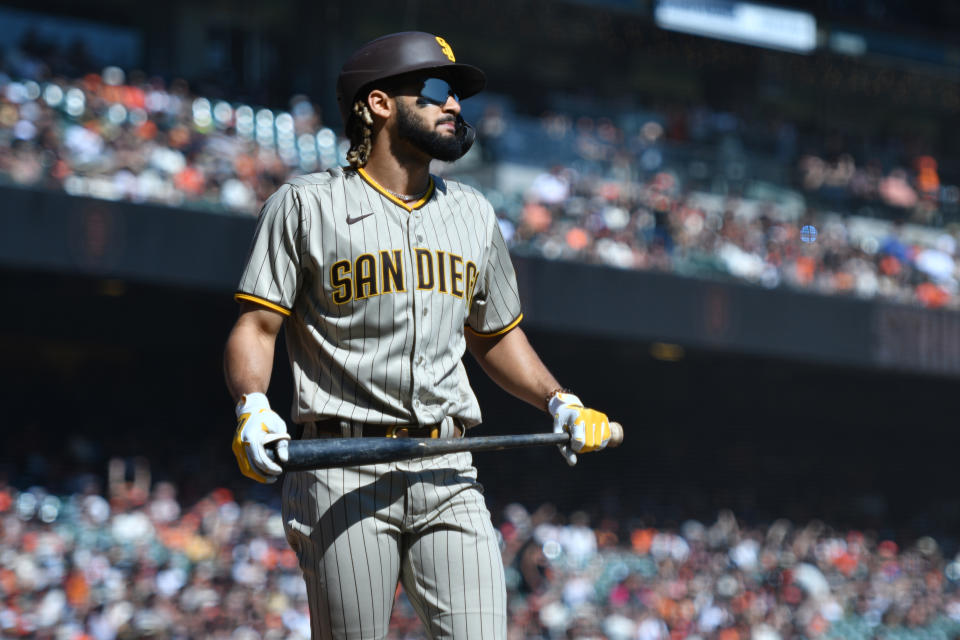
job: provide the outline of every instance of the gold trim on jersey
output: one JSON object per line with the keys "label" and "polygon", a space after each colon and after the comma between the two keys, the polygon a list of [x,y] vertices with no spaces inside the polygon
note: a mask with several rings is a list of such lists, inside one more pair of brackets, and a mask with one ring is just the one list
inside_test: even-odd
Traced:
{"label": "gold trim on jersey", "polygon": [[234,299],[237,301],[247,301],[252,302],[277,312],[285,316],[290,316],[292,311],[270,301],[251,294],[238,292],[234,294]]}
{"label": "gold trim on jersey", "polygon": [[378,183],[361,167],[357,169],[358,174],[371,186],[391,201],[409,211],[412,211],[423,206],[429,201],[433,194],[435,186],[432,176],[429,179],[429,184],[426,192],[423,197],[411,204],[409,204],[398,198]]}
{"label": "gold trim on jersey", "polygon": [[477,331],[468,325],[464,324],[465,328],[475,335],[480,337],[489,338],[502,335],[508,332],[518,325],[523,318],[522,312],[515,320],[505,327],[497,331],[490,333],[482,333]]}

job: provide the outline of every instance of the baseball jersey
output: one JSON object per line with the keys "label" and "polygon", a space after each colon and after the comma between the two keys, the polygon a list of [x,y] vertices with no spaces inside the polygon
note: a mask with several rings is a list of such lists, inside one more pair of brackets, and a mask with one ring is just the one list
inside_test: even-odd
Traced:
{"label": "baseball jersey", "polygon": [[461,360],[465,351],[464,328],[489,337],[504,333],[518,324],[522,317],[514,270],[491,205],[481,194],[466,185],[432,176],[425,196],[408,205],[375,182],[364,170],[338,169],[294,178],[269,198],[262,209],[251,249],[235,298],[255,302],[285,315],[286,342],[296,390],[292,415],[294,423],[332,417],[374,424],[435,424],[450,415],[470,427],[480,422],[480,410]]}

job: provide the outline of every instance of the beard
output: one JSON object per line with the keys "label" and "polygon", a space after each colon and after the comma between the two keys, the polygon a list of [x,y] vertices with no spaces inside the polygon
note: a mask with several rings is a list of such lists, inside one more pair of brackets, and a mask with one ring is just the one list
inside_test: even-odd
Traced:
{"label": "beard", "polygon": [[435,130],[430,129],[425,121],[404,104],[398,101],[397,106],[397,130],[399,138],[406,140],[419,150],[433,158],[446,162],[453,162],[465,154],[470,145],[465,143],[462,126],[458,121],[455,136],[443,135]]}

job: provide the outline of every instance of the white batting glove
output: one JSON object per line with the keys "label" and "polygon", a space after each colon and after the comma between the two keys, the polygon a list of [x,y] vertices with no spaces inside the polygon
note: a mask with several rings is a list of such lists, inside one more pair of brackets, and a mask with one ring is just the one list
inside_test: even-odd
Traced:
{"label": "white batting glove", "polygon": [[279,460],[286,462],[288,455],[288,442],[290,438],[283,419],[270,408],[268,398],[260,392],[243,395],[236,408],[238,424],[232,447],[242,474],[261,483],[273,483],[284,470],[267,456],[266,446],[273,443]]}
{"label": "white batting glove", "polygon": [[570,393],[558,392],[549,400],[548,410],[554,419],[554,433],[568,432],[571,436],[569,445],[559,445],[560,451],[571,467],[577,463],[577,453],[586,453],[602,449],[607,445],[611,434],[608,418],[605,414],[595,410],[585,408],[578,397]]}

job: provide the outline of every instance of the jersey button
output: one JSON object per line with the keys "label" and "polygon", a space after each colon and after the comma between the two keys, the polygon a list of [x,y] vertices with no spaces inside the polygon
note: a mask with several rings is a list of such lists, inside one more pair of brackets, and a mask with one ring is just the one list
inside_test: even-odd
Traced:
{"label": "jersey button", "polygon": [[423,242],[423,238],[424,239],[422,235],[418,235],[417,237],[417,241],[419,242]]}
{"label": "jersey button", "polygon": [[425,317],[428,315],[428,309],[424,308],[423,311],[422,315]]}

